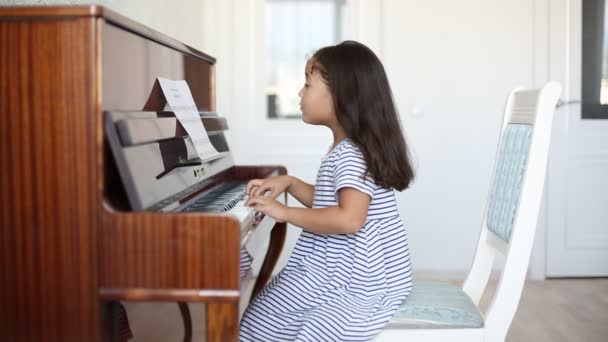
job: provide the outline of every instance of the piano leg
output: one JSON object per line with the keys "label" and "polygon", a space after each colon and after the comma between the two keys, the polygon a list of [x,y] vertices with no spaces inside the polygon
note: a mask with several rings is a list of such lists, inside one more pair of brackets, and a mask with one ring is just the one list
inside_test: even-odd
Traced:
{"label": "piano leg", "polygon": [[276,223],[272,230],[268,249],[258,277],[256,281],[250,298],[250,302],[256,297],[259,292],[263,289],[270,279],[273,270],[281,253],[286,237],[287,227],[286,223]]}
{"label": "piano leg", "polygon": [[102,341],[119,342],[125,342],[134,337],[133,336],[128,320],[126,309],[119,301],[111,301],[105,303],[104,308],[105,312],[102,313],[104,323],[103,326],[105,327],[102,331]]}
{"label": "piano leg", "polygon": [[206,327],[207,337],[206,342],[237,341],[239,332],[238,319],[238,302],[231,303],[219,302],[208,302],[206,306],[206,317],[207,323]]}
{"label": "piano leg", "polygon": [[192,340],[192,321],[190,311],[188,305],[188,303],[182,302],[178,302],[178,304],[183,323],[184,323],[184,337],[183,341],[186,342],[191,342]]}

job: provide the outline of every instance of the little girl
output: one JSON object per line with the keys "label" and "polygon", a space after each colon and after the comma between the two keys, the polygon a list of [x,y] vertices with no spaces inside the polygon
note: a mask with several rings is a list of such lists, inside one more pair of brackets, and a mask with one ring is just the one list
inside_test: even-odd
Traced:
{"label": "little girl", "polygon": [[[240,328],[240,341],[355,341],[370,340],[381,331],[410,292],[412,283],[411,266],[406,232],[397,208],[393,188],[401,191],[407,188],[413,178],[413,172],[388,80],[381,62],[369,48],[357,42],[348,41],[320,49],[308,60],[305,71],[306,81],[300,93],[303,119],[306,123],[325,126],[333,131],[334,144],[323,159],[314,186],[287,175],[249,181],[247,187],[249,198],[247,204],[281,222],[287,222],[304,229],[286,266],[252,301],[244,314]],[[285,190],[308,208],[287,207],[273,199]]]}

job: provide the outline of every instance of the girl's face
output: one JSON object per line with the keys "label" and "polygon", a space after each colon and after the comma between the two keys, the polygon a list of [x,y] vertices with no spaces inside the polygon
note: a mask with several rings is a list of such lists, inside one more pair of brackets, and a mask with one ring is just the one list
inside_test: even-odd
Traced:
{"label": "girl's face", "polygon": [[335,124],[336,120],[333,99],[329,88],[323,79],[319,71],[312,69],[312,63],[310,59],[306,66],[305,75],[306,73],[306,82],[298,94],[301,98],[300,105],[303,121],[310,124],[330,126]]}

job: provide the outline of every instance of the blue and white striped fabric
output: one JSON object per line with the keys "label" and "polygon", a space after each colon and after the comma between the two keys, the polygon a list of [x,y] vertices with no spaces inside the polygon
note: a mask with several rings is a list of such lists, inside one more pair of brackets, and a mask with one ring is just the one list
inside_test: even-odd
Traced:
{"label": "blue and white striped fabric", "polygon": [[251,266],[253,259],[246,249],[243,245],[240,249],[240,278],[242,279],[247,273],[251,267]]}
{"label": "blue and white striped fabric", "polygon": [[338,190],[345,187],[355,188],[367,194],[372,198],[366,223],[358,233],[350,234],[323,235],[303,231],[286,266],[251,303],[245,312],[240,327],[240,341],[366,341],[372,339],[387,323],[410,292],[412,285],[411,266],[406,231],[397,209],[393,190],[380,188],[370,178],[364,179],[365,161],[359,149],[348,139],[339,143],[323,160],[316,180],[313,207],[318,208],[338,205]]}

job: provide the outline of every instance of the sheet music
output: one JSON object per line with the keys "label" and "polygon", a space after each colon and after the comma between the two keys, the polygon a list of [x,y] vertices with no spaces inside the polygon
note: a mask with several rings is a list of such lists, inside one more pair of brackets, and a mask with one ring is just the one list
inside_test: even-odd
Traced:
{"label": "sheet music", "polygon": [[211,143],[208,136],[205,128],[203,124],[187,83],[185,80],[170,80],[158,77],[159,84],[168,103],[175,115],[190,137],[192,141],[199,158],[203,161],[216,157],[220,154]]}

